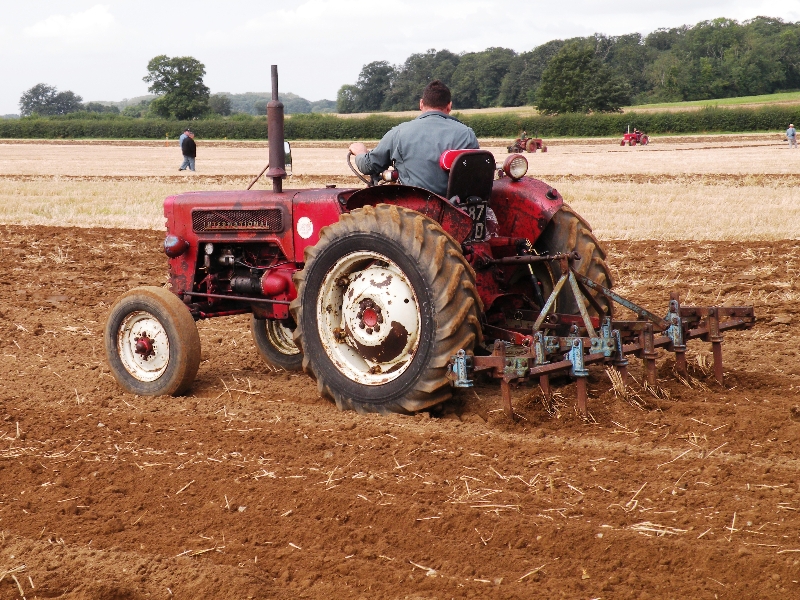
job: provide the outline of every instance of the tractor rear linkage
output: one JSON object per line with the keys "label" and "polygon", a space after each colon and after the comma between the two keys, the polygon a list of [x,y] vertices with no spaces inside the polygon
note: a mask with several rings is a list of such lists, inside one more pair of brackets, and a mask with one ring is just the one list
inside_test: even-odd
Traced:
{"label": "tractor rear linkage", "polygon": [[[712,344],[715,379],[723,384],[722,352],[723,330],[752,328],[755,322],[753,306],[731,307],[689,307],[680,305],[677,292],[671,293],[668,313],[663,319],[575,271],[571,262],[581,259],[575,252],[568,254],[513,257],[490,261],[498,264],[512,261],[516,264],[544,261],[558,262],[562,274],[533,325],[531,336],[484,324],[484,334],[495,339],[492,356],[469,356],[463,349],[450,359],[450,375],[455,387],[473,387],[471,376],[482,371],[501,382],[503,409],[509,418],[514,418],[511,400],[511,386],[538,376],[540,388],[547,399],[551,400],[550,374],[567,373],[577,380],[577,408],[584,416],[587,411],[587,365],[597,363],[609,364],[620,373],[623,383],[627,383],[627,355],[632,353],[643,360],[645,378],[648,385],[655,386],[657,349],[662,348],[675,353],[676,371],[682,377],[687,377],[686,340],[699,338]],[[577,302],[580,316],[551,313],[558,295],[567,283]],[[638,315],[638,320],[614,320],[612,308],[614,301]],[[569,336],[548,335],[543,329],[565,328],[569,326]],[[608,300],[608,315],[589,291],[597,292]],[[509,344],[525,347],[525,353],[507,356],[506,349]],[[585,299],[602,318],[590,316],[585,305]]]}

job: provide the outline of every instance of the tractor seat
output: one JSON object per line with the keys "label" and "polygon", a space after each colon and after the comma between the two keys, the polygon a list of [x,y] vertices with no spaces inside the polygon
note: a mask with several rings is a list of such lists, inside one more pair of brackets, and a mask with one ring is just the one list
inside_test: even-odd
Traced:
{"label": "tractor seat", "polygon": [[491,196],[492,188],[496,166],[494,157],[488,150],[474,149],[468,150],[447,150],[440,157],[440,166],[444,169],[449,171],[449,176],[446,197],[449,201],[456,196],[464,203],[470,198],[474,200],[479,198],[484,202],[488,202]]}

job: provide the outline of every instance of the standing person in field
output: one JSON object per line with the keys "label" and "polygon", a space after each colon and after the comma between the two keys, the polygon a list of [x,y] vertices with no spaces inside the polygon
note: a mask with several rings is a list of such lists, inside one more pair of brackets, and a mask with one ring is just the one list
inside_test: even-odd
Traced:
{"label": "standing person in field", "polygon": [[439,158],[446,149],[478,149],[479,145],[473,130],[450,115],[452,108],[451,92],[447,86],[437,79],[425,86],[420,103],[421,115],[411,121],[400,124],[386,133],[376,148],[369,152],[362,142],[351,143],[349,149],[355,156],[356,165],[361,172],[367,175],[378,175],[394,163],[402,184],[424,188],[443,197],[447,191],[448,173],[439,166]]}
{"label": "standing person in field", "polygon": [[797,148],[796,137],[796,130],[793,124],[790,124],[786,132],[787,139],[789,144],[789,148]]}
{"label": "standing person in field", "polygon": [[191,131],[187,128],[181,135],[179,138],[179,146],[182,145],[183,140],[187,137],[188,132],[190,132]]}
{"label": "standing person in field", "polygon": [[186,136],[181,143],[181,147],[184,160],[178,171],[183,171],[188,167],[193,173],[195,170],[196,146],[194,139],[194,133],[188,130],[186,132]]}

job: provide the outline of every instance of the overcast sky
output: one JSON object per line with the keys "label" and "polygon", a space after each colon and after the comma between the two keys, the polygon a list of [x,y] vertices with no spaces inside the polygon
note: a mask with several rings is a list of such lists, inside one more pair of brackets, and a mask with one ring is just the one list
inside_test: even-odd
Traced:
{"label": "overcast sky", "polygon": [[207,66],[206,84],[215,92],[268,91],[270,64],[279,64],[281,91],[296,93],[310,100],[333,99],[343,83],[354,83],[363,64],[379,59],[401,64],[409,54],[433,48],[465,53],[499,45],[523,52],[552,39],[591,35],[596,32],[611,35],[649,31],[721,17],[743,20],[762,15],[800,22],[800,0],[607,0],[603,1],[559,0],[540,1],[458,0],[380,2],[360,0],[185,0],[181,2],[142,0],[111,2],[55,0],[3,1],[0,5],[0,114],[17,113],[20,94],[40,81],[81,95],[84,100],[118,100],[147,94],[147,84],[142,81],[149,59],[160,54],[195,57]]}

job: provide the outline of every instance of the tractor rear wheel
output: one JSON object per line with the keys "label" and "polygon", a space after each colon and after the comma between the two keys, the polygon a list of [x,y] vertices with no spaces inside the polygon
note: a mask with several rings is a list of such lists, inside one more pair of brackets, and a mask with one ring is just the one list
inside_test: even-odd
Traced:
{"label": "tractor rear wheel", "polygon": [[647,145],[649,142],[649,137],[645,135],[643,135],[640,141],[641,145]]}
{"label": "tractor rear wheel", "polygon": [[[612,279],[605,261],[606,253],[592,232],[590,225],[567,205],[563,203],[533,247],[540,253],[548,253],[553,254],[577,251],[581,258],[572,265],[576,271],[604,287],[612,288]],[[558,312],[568,314],[578,314],[578,306],[570,287],[567,282],[563,287],[558,297]],[[593,294],[602,308],[610,308],[608,300],[601,295]],[[560,278],[561,272],[558,263],[552,262],[553,275],[556,281]],[[596,314],[594,310],[589,306],[589,314]]]}
{"label": "tractor rear wheel", "polygon": [[255,345],[261,357],[269,366],[290,371],[299,371],[302,367],[302,354],[293,341],[293,328],[288,327],[280,321],[272,319],[259,319],[253,316],[251,322],[251,331]]}
{"label": "tractor rear wheel", "polygon": [[149,396],[162,395],[178,395],[188,390],[195,378],[201,358],[201,343],[194,319],[184,303],[172,292],[162,287],[146,286],[132,289],[119,298],[112,307],[105,328],[104,341],[107,358],[113,377],[130,393]]}
{"label": "tractor rear wheel", "polygon": [[290,307],[297,326],[294,340],[303,353],[303,369],[317,380],[319,393],[334,400],[340,410],[355,410],[359,412],[406,413],[422,410],[448,399],[452,394],[447,376],[449,359],[463,348],[470,355],[476,342],[482,341],[479,317],[482,308],[471,268],[463,257],[459,244],[434,221],[414,211],[393,205],[366,206],[341,216],[339,221],[321,230],[319,243],[305,249],[305,268],[294,276],[298,295]]}
{"label": "tractor rear wheel", "polygon": [[535,141],[531,139],[526,142],[525,146],[525,150],[530,153],[535,153],[537,149],[537,145]]}

